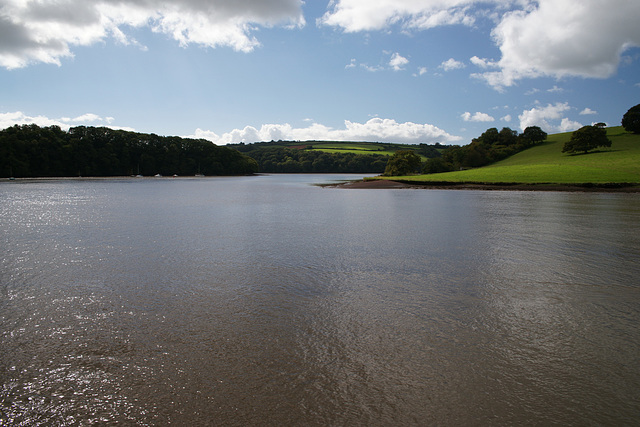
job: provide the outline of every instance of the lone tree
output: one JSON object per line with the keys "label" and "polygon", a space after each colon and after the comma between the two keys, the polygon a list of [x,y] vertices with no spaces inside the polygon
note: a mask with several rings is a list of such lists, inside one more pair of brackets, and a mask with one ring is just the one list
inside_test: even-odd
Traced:
{"label": "lone tree", "polygon": [[407,175],[418,172],[420,171],[421,159],[413,150],[398,150],[388,161],[383,175],[388,176],[396,176]]}
{"label": "lone tree", "polygon": [[531,144],[535,144],[539,143],[543,141],[548,137],[547,133],[543,131],[540,127],[536,126],[528,126],[523,132],[520,136],[522,138],[528,140]]}
{"label": "lone tree", "polygon": [[563,147],[562,152],[573,153],[582,152],[586,154],[588,151],[600,147],[611,147],[611,141],[607,138],[605,128],[598,126],[585,126],[573,132],[573,133],[569,141],[566,142]]}
{"label": "lone tree", "polygon": [[636,133],[636,134],[640,133],[640,104],[630,108],[624,115],[622,119],[622,127],[629,132]]}

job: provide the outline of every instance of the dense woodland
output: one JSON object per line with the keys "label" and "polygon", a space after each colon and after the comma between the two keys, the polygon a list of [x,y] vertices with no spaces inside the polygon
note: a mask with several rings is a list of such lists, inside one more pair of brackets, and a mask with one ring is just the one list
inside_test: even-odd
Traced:
{"label": "dense woodland", "polygon": [[373,154],[335,153],[280,147],[256,149],[245,153],[257,161],[261,172],[270,173],[383,173],[389,156]]}
{"label": "dense woodland", "polygon": [[258,165],[254,160],[231,148],[215,146],[211,141],[159,136],[100,127],[75,127],[66,132],[57,126],[41,127],[34,125],[14,126],[0,131],[0,177],[116,176],[135,175],[194,175],[198,173],[206,175],[238,175],[258,172]]}
{"label": "dense woodland", "polygon": [[[326,152],[316,148],[328,144],[341,144],[340,142],[330,141],[270,141],[246,144],[242,143],[229,145],[255,159],[258,163],[261,172],[270,173],[383,173],[389,157],[385,152],[396,149],[403,145],[384,143],[362,143],[375,148],[367,150],[362,149],[363,153],[343,152]],[[439,150],[445,147],[439,144],[432,145],[420,144],[410,146],[411,150],[426,157],[436,157],[441,156]]]}

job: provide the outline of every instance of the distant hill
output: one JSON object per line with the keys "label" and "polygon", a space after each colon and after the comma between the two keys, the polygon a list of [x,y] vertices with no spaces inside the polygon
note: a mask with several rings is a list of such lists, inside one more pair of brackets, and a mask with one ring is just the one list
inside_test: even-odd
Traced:
{"label": "distant hill", "polygon": [[496,163],[476,169],[425,175],[387,178],[394,180],[426,182],[479,183],[521,183],[532,184],[537,183],[582,184],[588,183],[597,184],[640,184],[640,135],[632,134],[619,127],[609,127],[606,134],[612,142],[612,147],[583,154],[562,154],[562,147],[571,137],[572,132],[549,135],[544,143],[525,150]]}
{"label": "distant hill", "polygon": [[368,142],[313,141],[272,141],[247,144],[230,144],[226,147],[233,148],[254,159],[258,162],[260,172],[273,173],[383,173],[389,156],[400,150],[413,150],[424,159],[440,156],[440,152],[447,147],[440,144],[429,145],[425,144],[413,145],[407,144]]}

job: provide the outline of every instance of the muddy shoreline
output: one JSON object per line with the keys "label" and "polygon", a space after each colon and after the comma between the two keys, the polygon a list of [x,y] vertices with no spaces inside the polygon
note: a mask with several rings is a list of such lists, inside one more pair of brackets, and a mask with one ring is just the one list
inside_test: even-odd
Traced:
{"label": "muddy shoreline", "polygon": [[604,192],[627,193],[640,193],[640,185],[610,184],[542,184],[500,183],[499,184],[467,183],[429,182],[422,183],[385,180],[363,180],[361,181],[352,181],[343,183],[328,185],[326,187],[349,189],[436,189],[459,190],[490,190],[513,191],[554,191],[577,192]]}

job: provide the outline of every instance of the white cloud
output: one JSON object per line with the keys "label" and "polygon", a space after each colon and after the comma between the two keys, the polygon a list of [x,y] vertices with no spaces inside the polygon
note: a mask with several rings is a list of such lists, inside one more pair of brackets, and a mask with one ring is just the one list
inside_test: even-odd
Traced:
{"label": "white cloud", "polygon": [[511,115],[508,114],[504,116],[500,119],[506,122],[510,122],[512,119]]}
{"label": "white cloud", "polygon": [[339,27],[348,32],[380,30],[396,24],[400,25],[406,29],[427,29],[439,26],[456,24],[471,25],[475,22],[475,17],[468,12],[469,6],[474,0],[380,0],[376,1],[364,0],[339,0],[330,2],[331,10],[318,20],[318,24]]}
{"label": "white cloud", "polygon": [[557,103],[555,104],[549,104],[545,107],[535,107],[529,110],[524,110],[518,117],[520,121],[520,127],[522,131],[527,127],[532,126],[538,126],[548,133],[553,132],[565,132],[575,130],[582,126],[579,122],[572,121],[563,115],[572,108],[566,103]]}
{"label": "white cloud", "polygon": [[392,55],[389,64],[395,72],[396,71],[404,70],[404,68],[409,62],[409,60],[398,53],[397,52]]}
{"label": "white cloud", "polygon": [[78,0],[44,0],[40,1],[0,0],[0,66],[10,69],[23,67],[33,63],[42,62],[60,65],[62,58],[73,56],[71,48],[75,46],[87,46],[104,40],[110,37],[122,44],[139,44],[124,33],[129,28],[148,27],[155,32],[168,35],[184,46],[195,44],[211,47],[227,46],[239,51],[248,52],[260,44],[252,34],[258,26],[268,27],[276,25],[302,26],[305,22],[302,13],[302,0],[216,0],[212,1],[192,0],[101,0],[94,1]]}
{"label": "white cloud", "polygon": [[[184,137],[191,138],[203,138],[220,145],[242,142],[254,142],[276,140],[322,140],[388,142],[409,143],[432,143],[439,142],[444,144],[459,141],[461,137],[452,135],[433,125],[408,122],[399,123],[391,119],[383,119],[375,117],[364,123],[353,122],[346,120],[344,129],[334,129],[318,123],[313,123],[306,127],[296,128],[288,124],[264,124],[259,129],[249,126],[219,135],[209,130],[196,129],[195,134]],[[130,131],[136,131],[132,128],[112,126],[113,117],[103,118],[91,113],[85,114],[72,119],[67,117],[57,119],[44,116],[30,116],[19,111],[14,112],[0,113],[0,129],[4,129],[14,125],[35,124],[42,127],[54,125],[66,130],[74,126],[84,125],[91,126],[103,126]],[[304,119],[306,123],[313,119]]]}
{"label": "white cloud", "polygon": [[418,75],[422,76],[422,75],[426,74],[428,70],[427,67],[419,67],[418,71]]}
{"label": "white cloud", "polygon": [[345,66],[345,69],[348,69],[356,67],[356,60],[357,59],[353,58],[349,61],[351,62]]}
{"label": "white cloud", "polygon": [[547,90],[547,92],[552,93],[559,93],[564,92],[564,89],[559,87],[556,85],[553,86],[553,87]]}
{"label": "white cloud", "polygon": [[541,0],[528,2],[524,9],[506,13],[491,33],[503,56],[496,64],[501,69],[481,75],[489,84],[497,88],[513,85],[518,79],[548,76],[558,78],[569,76],[577,76],[595,78],[606,78],[614,74],[619,64],[622,53],[629,48],[640,45],[640,28],[637,24],[640,14],[640,2],[625,0],[583,0],[579,2],[572,0]]}
{"label": "white cloud", "polygon": [[597,111],[589,109],[588,107],[584,109],[578,114],[583,115],[593,115],[597,114]]}
{"label": "white cloud", "polygon": [[264,124],[259,129],[248,125],[243,129],[235,129],[221,135],[209,130],[197,129],[191,138],[204,138],[220,145],[243,142],[254,142],[276,140],[299,140],[303,141],[312,140],[357,141],[415,143],[448,143],[458,141],[462,138],[452,135],[437,127],[429,124],[421,124],[409,122],[399,123],[391,119],[373,118],[364,123],[351,122],[347,120],[343,129],[335,129],[316,123],[304,128],[295,128],[288,124]]}
{"label": "white cloud", "polygon": [[563,118],[561,121],[559,128],[558,126],[558,131],[563,132],[567,132],[574,131],[582,127],[583,126],[580,122],[573,121],[567,118]]}
{"label": "white cloud", "polygon": [[36,116],[30,116],[20,111],[14,112],[0,113],[0,129],[4,129],[16,125],[35,124],[42,127],[51,126],[58,126],[66,131],[73,126],[87,125],[88,126],[104,126],[116,129],[134,131],[134,128],[111,126],[111,124],[114,120],[113,116],[104,118],[92,113],[84,114],[75,118],[61,117],[63,118],[50,118],[42,115]]}
{"label": "white cloud", "polygon": [[524,78],[577,76],[592,78],[606,78],[615,74],[625,50],[640,45],[640,2],[633,0],[490,0],[333,0],[324,16],[318,20],[318,24],[337,27],[349,32],[384,30],[397,26],[404,30],[424,30],[438,26],[455,24],[472,25],[479,19],[489,19],[496,23],[491,35],[501,54],[499,61],[473,56],[471,62],[485,71],[472,75],[484,80],[496,89],[501,90]]}
{"label": "white cloud", "polygon": [[98,121],[107,121],[107,119],[104,119],[97,115],[92,113],[87,113],[82,115],[75,118],[63,118],[62,120],[66,122],[85,123],[90,123]]}
{"label": "white cloud", "polygon": [[450,58],[442,63],[439,67],[440,68],[441,68],[445,71],[447,71],[464,68],[465,64],[452,58]]}
{"label": "white cloud", "polygon": [[498,65],[494,62],[485,58],[480,58],[476,56],[474,56],[470,58],[470,62],[475,65],[481,68],[485,69],[489,68],[493,68],[497,66]]}
{"label": "white cloud", "polygon": [[464,121],[479,122],[491,122],[495,120],[493,117],[485,113],[480,112],[476,112],[473,116],[470,112],[466,112],[461,115]]}
{"label": "white cloud", "polygon": [[363,63],[362,63],[359,65],[367,71],[372,72],[384,71],[384,67],[382,66],[371,66],[367,64]]}

